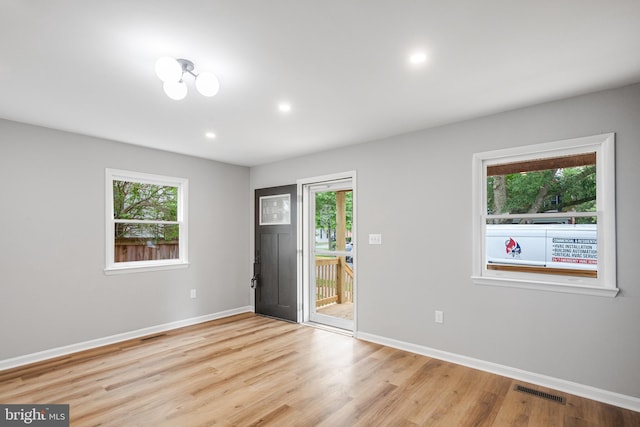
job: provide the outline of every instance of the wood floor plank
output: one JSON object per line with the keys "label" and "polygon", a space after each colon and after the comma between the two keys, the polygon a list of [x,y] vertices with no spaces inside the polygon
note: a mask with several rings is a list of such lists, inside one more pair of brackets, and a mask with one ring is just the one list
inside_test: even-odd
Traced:
{"label": "wood floor plank", "polygon": [[[514,391],[514,380],[318,329],[267,318],[248,313],[90,350],[31,365],[0,372],[0,403],[70,403],[72,426],[356,426],[640,426],[640,413],[566,394],[566,405]],[[527,387],[550,393],[559,393],[535,385],[519,383]]]}

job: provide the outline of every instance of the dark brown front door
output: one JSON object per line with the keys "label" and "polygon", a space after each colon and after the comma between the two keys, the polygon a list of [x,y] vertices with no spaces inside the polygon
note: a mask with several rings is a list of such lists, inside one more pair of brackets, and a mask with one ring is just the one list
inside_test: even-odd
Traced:
{"label": "dark brown front door", "polygon": [[297,208],[296,199],[297,185],[290,185],[255,190],[255,244],[254,275],[255,295],[255,313],[297,322]]}

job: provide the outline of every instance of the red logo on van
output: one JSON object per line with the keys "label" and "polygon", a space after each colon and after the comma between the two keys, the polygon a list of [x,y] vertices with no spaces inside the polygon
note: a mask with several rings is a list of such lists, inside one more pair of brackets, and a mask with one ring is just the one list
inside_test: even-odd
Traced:
{"label": "red logo on van", "polygon": [[505,241],[506,253],[514,258],[520,255],[521,253],[521,248],[518,242],[513,239],[514,238],[509,238],[509,239]]}

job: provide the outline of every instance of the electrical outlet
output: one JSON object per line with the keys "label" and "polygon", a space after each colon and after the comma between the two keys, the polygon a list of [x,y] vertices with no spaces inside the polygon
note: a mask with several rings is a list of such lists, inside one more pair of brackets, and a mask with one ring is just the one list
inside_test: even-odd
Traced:
{"label": "electrical outlet", "polygon": [[441,324],[443,323],[443,311],[437,310],[435,312],[435,322]]}
{"label": "electrical outlet", "polygon": [[195,299],[197,296],[196,289],[191,289],[190,292],[190,298]]}

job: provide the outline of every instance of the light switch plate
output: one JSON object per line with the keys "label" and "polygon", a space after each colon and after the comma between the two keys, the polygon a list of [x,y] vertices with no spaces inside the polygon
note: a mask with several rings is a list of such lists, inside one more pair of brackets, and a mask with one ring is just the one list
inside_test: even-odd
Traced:
{"label": "light switch plate", "polygon": [[381,245],[382,243],[382,238],[381,234],[369,234],[369,244],[374,245]]}

